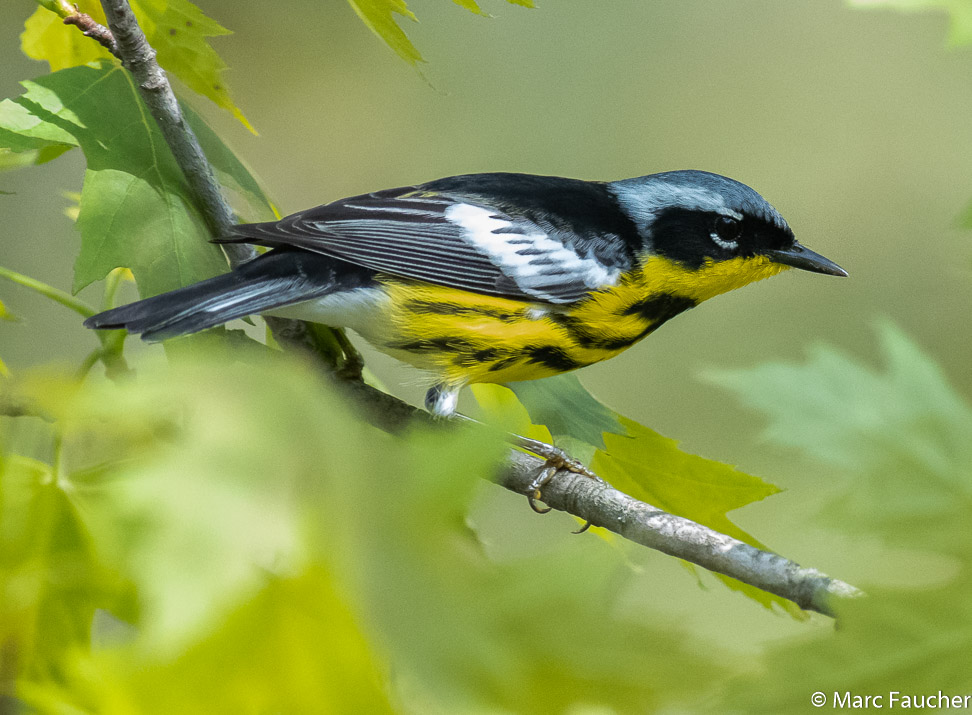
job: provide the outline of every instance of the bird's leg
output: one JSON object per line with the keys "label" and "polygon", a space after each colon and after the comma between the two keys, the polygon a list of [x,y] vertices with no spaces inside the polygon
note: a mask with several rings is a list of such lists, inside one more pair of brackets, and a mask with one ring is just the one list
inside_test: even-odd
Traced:
{"label": "bird's leg", "polygon": [[433,386],[427,391],[424,402],[426,408],[434,417],[441,418],[451,418],[457,414],[456,410],[458,399],[458,395],[462,385],[450,385],[441,383]]}
{"label": "bird's leg", "polygon": [[[538,513],[548,513],[552,507],[538,507],[536,501],[542,499],[541,490],[561,468],[601,482],[599,477],[578,460],[571,457],[562,449],[544,442],[514,434],[508,434],[508,441],[544,459],[545,463],[529,486],[531,493],[528,497],[528,501],[532,509]],[[589,521],[580,531],[586,530],[590,525]]]}
{"label": "bird's leg", "polygon": [[[529,485],[530,493],[527,497],[531,508],[538,513],[548,513],[552,507],[539,507],[536,502],[541,499],[541,490],[561,468],[598,481],[603,481],[579,461],[569,456],[564,450],[541,441],[506,432],[503,437],[509,442],[544,459],[545,462]],[[462,386],[438,384],[428,390],[425,399],[425,406],[436,418],[462,420],[478,423],[478,421],[456,412],[458,394]],[[588,521],[578,533],[584,531],[591,525]]]}

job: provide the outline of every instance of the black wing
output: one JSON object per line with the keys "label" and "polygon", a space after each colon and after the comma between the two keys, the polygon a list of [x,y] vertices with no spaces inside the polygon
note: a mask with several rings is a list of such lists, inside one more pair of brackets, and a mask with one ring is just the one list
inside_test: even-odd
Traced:
{"label": "black wing", "polygon": [[480,174],[444,179],[424,185],[404,187],[348,198],[294,214],[276,222],[240,225],[219,242],[247,242],[274,247],[289,246],[327,255],[386,273],[477,292],[534,301],[570,303],[603,286],[612,285],[633,262],[636,230],[601,183],[511,174]]}

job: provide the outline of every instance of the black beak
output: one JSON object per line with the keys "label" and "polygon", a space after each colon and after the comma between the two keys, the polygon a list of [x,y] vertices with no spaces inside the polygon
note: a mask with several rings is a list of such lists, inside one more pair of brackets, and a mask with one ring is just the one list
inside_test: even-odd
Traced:
{"label": "black beak", "polygon": [[843,268],[823,256],[804,247],[798,242],[794,241],[793,245],[787,249],[768,250],[763,253],[774,262],[785,265],[809,271],[837,276],[847,276],[848,274]]}

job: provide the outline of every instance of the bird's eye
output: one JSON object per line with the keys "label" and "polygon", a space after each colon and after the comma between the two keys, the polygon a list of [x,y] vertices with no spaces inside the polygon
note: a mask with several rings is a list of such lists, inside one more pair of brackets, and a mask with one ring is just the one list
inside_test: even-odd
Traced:
{"label": "bird's eye", "polygon": [[738,246],[738,240],[742,233],[742,225],[740,221],[728,216],[720,215],[715,218],[713,229],[710,235],[713,241],[719,246],[727,250],[735,250]]}

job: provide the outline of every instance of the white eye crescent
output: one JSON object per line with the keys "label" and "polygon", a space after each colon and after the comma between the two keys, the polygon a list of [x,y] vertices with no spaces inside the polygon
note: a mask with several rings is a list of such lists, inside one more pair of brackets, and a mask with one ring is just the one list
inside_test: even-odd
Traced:
{"label": "white eye crescent", "polygon": [[734,250],[738,248],[738,240],[742,233],[742,225],[740,221],[734,218],[723,215],[719,215],[715,219],[710,236],[715,244],[726,250]]}

